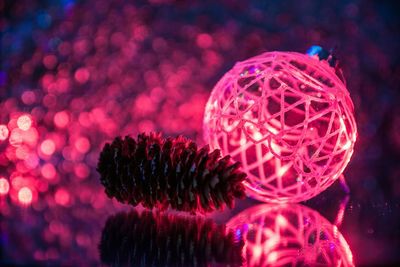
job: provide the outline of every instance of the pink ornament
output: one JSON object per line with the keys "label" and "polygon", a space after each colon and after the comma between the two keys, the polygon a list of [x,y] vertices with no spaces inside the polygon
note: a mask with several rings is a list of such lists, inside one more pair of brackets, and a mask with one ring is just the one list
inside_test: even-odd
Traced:
{"label": "pink ornament", "polygon": [[245,243],[242,254],[245,261],[244,265],[249,267],[266,266],[355,266],[353,259],[352,253],[348,244],[336,226],[332,224],[317,212],[304,206],[293,204],[278,205],[272,204],[264,204],[247,209],[231,219],[227,224],[227,228],[231,229],[236,235],[238,239],[243,239]]}
{"label": "pink ornament", "polygon": [[245,182],[250,196],[263,201],[276,202],[299,202],[312,198],[327,188],[339,177],[350,160],[357,134],[353,104],[344,83],[335,73],[335,69],[329,66],[328,61],[295,52],[268,52],[238,63],[222,77],[213,90],[206,106],[204,121],[204,134],[206,142],[214,149],[220,149],[223,155],[231,155],[233,159],[242,163],[243,171],[249,175]]}

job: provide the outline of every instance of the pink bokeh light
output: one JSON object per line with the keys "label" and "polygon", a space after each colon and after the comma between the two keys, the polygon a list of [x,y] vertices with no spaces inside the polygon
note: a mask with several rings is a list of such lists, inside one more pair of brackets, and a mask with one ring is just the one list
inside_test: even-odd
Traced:
{"label": "pink bokeh light", "polygon": [[61,188],[57,190],[55,194],[55,200],[57,204],[64,206],[68,206],[68,205],[70,202],[70,194],[65,189]]}
{"label": "pink bokeh light", "polygon": [[6,195],[9,191],[10,187],[9,183],[7,179],[3,177],[1,177],[0,180],[0,195]]}
{"label": "pink bokeh light", "polygon": [[59,111],[61,112],[57,112],[54,117],[54,124],[59,128],[64,128],[68,125],[70,118],[69,120],[69,115],[67,111]]}
{"label": "pink bokeh light", "polygon": [[0,141],[3,141],[7,139],[9,135],[9,131],[7,127],[7,126],[2,124],[1,126],[0,124]]}
{"label": "pink bokeh light", "polygon": [[55,145],[54,141],[50,139],[45,139],[41,144],[40,149],[42,153],[49,156],[53,154],[54,153],[56,148]]}
{"label": "pink bokeh light", "polygon": [[18,199],[21,204],[27,205],[31,203],[33,198],[31,189],[27,187],[22,187],[18,192]]}
{"label": "pink bokeh light", "polygon": [[17,120],[17,124],[19,128],[20,129],[24,131],[25,131],[29,130],[32,124],[32,121],[30,116],[28,115],[21,115]]}

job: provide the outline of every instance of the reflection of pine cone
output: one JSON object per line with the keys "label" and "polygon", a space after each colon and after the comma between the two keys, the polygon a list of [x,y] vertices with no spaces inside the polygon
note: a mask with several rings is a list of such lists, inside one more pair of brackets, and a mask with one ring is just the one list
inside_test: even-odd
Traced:
{"label": "reflection of pine cone", "polygon": [[226,231],[225,225],[217,225],[213,221],[197,217],[184,217],[175,215],[155,214],[145,211],[140,215],[135,211],[128,213],[122,213],[109,217],[102,232],[102,236],[99,246],[101,262],[111,266],[210,266],[243,266],[242,250],[244,243],[242,239],[238,240],[231,231]]}
{"label": "reflection of pine cone", "polygon": [[148,135],[144,134],[138,135],[137,141],[128,136],[123,140],[118,137],[111,144],[106,144],[101,152],[97,170],[101,176],[101,183],[105,186],[107,195],[111,197],[115,197],[118,201],[136,206],[141,203],[145,207],[150,208],[157,207],[165,210],[170,204],[173,209],[194,212],[207,212],[222,208],[225,202],[229,207],[233,206],[235,196],[242,199],[245,195],[242,182],[246,175],[238,170],[240,163],[231,163],[229,155],[220,160],[220,153],[218,149],[210,153],[207,145],[199,150],[194,142],[182,137],[163,139],[160,134],[152,133]]}

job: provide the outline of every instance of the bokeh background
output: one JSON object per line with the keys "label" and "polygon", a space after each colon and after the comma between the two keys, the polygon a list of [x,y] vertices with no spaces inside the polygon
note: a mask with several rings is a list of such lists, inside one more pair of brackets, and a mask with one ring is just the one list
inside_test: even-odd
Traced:
{"label": "bokeh background", "polygon": [[[340,230],[350,245],[357,265],[398,264],[400,243],[400,51],[400,10],[394,1],[179,1],[157,0],[146,1],[100,0],[81,1],[67,0],[32,0],[0,1],[1,59],[0,90],[0,264],[26,265],[45,262],[58,265],[97,265],[99,260],[97,248],[100,233],[107,216],[126,208],[106,198],[95,170],[99,153],[104,144],[119,135],[135,135],[141,132],[160,131],[167,135],[185,135],[202,144],[202,120],[205,104],[212,88],[221,76],[236,62],[264,52],[277,50],[304,52],[312,45],[317,44],[329,49],[334,47],[341,64],[356,110],[359,136],[353,157],[345,173],[351,192]],[[337,184],[307,204],[332,221],[334,211],[340,201],[333,196],[342,189]],[[222,213],[221,221],[233,214],[235,210]],[[250,205],[250,201],[238,204],[238,208]]]}

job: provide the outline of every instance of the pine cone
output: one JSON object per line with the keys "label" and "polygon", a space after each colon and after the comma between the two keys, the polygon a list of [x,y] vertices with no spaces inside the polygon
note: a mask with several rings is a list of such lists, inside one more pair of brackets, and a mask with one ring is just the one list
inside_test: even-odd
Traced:
{"label": "pine cone", "polygon": [[243,261],[242,252],[244,243],[243,239],[237,239],[232,231],[226,231],[225,225],[217,225],[212,220],[195,217],[184,217],[175,215],[155,214],[151,212],[144,212],[140,215],[135,211],[128,213],[122,213],[109,217],[103,229],[99,248],[101,261],[110,266],[185,266],[231,266],[242,266]]}
{"label": "pine cone", "polygon": [[232,209],[234,202],[234,198],[243,198],[245,189],[242,183],[246,175],[239,171],[240,163],[231,163],[229,155],[220,159],[220,150],[215,150],[210,153],[207,145],[199,150],[194,142],[182,137],[163,139],[160,134],[150,133],[149,135],[143,134],[138,135],[137,141],[128,136],[123,139],[119,137],[115,138],[112,144],[106,144],[101,152],[97,170],[101,176],[101,182],[105,187],[105,192],[110,198],[115,197],[118,201],[136,206],[141,203],[144,207],[151,208],[167,209],[170,205],[173,209],[184,211],[204,213],[223,208],[225,203]]}

